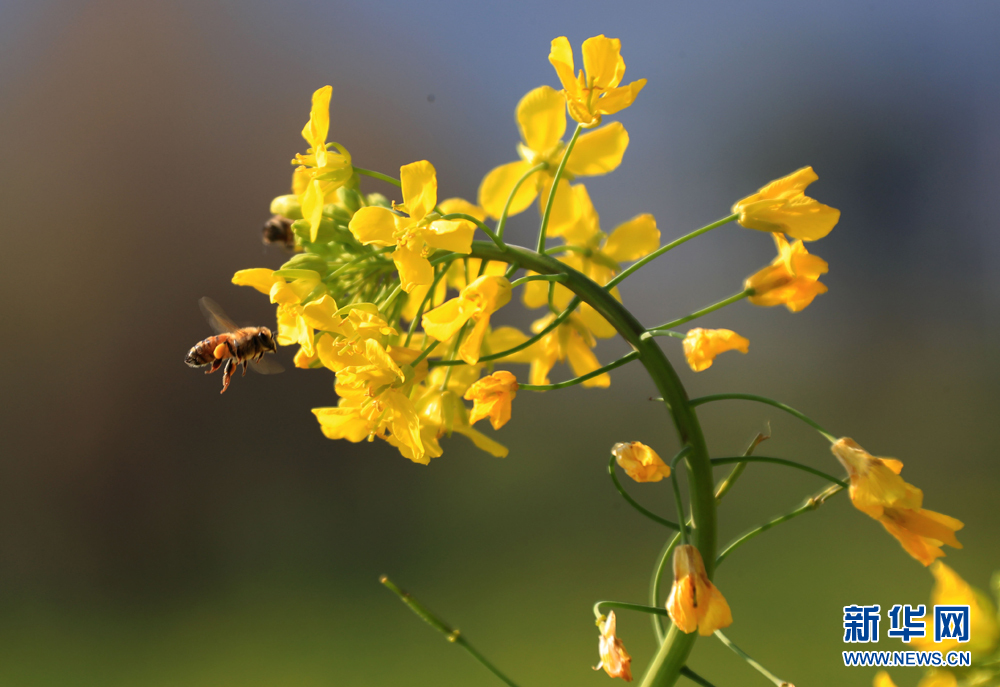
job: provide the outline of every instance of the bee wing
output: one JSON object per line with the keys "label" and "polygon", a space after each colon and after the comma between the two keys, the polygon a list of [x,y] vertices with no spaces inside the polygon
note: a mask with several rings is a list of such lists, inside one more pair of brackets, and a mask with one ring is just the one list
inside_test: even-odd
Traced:
{"label": "bee wing", "polygon": [[269,358],[263,358],[257,362],[251,361],[250,364],[250,368],[258,373],[267,375],[272,374],[277,374],[282,372],[286,369],[279,363]]}
{"label": "bee wing", "polygon": [[207,297],[204,297],[199,300],[199,305],[202,312],[208,322],[217,335],[238,330],[239,328],[224,312],[221,307],[213,300]]}

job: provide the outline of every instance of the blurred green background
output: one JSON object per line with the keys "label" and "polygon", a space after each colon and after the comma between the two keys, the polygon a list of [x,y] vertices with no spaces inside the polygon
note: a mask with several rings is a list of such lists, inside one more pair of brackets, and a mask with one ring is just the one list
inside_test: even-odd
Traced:
{"label": "blurred green background", "polygon": [[[665,241],[727,214],[731,202],[808,163],[821,175],[809,194],[843,211],[839,227],[811,249],[830,262],[829,291],[801,314],[740,304],[705,319],[749,337],[750,355],[728,354],[697,377],[684,367],[677,340],[661,340],[692,394],[750,391],[783,399],[874,452],[903,459],[906,479],[926,490],[925,506],[963,519],[962,551],[948,550],[947,563],[980,588],[999,565],[996,443],[1000,235],[995,204],[1000,171],[1000,9],[994,2],[464,3],[54,0],[0,2],[0,190],[4,221],[0,437],[0,684],[18,686],[492,685],[493,677],[422,623],[376,582],[384,572],[453,623],[522,685],[603,684],[590,605],[603,597],[644,603],[650,569],[667,535],[617,498],[606,476],[607,449],[616,441],[641,440],[670,455],[677,445],[641,367],[619,369],[610,389],[518,395],[512,422],[499,433],[511,456],[493,460],[457,436],[428,468],[411,464],[383,443],[354,445],[323,439],[308,409],[335,402],[329,373],[300,371],[236,380],[230,392],[181,363],[187,348],[209,333],[195,303],[205,294],[221,302],[238,321],[272,323],[273,310],[260,294],[228,283],[235,269],[280,265],[284,255],[259,243],[270,198],[286,191],[313,89],[333,85],[331,138],[346,144],[360,166],[390,172],[425,157],[437,166],[442,195],[474,198],[479,179],[492,167],[515,158],[514,104],[529,88],[558,82],[546,58],[551,37],[567,34],[574,46],[598,32],[622,38],[628,79],[650,79],[636,105],[621,115],[633,142],[616,174],[587,182],[606,231],[641,211],[655,213]],[[869,685],[875,669],[842,667],[842,607],[851,603],[926,603],[932,578],[881,529],[842,498],[761,537],[732,556],[716,578],[737,618],[728,635],[775,673],[801,686]],[[651,326],[725,297],[774,255],[767,236],[728,225],[658,261],[623,286],[624,300]],[[840,472],[821,438],[772,409],[727,402],[699,410],[714,455],[733,455],[769,420],[774,435],[765,452]],[[823,485],[809,476],[755,464],[720,509],[723,542],[793,506]],[[718,685],[768,684],[712,639],[698,642],[690,664]],[[618,629],[640,672],[655,650],[648,617],[621,612]],[[670,513],[669,485],[632,485],[649,507]],[[529,242],[534,210],[516,218],[510,240]],[[533,316],[514,303],[498,320],[527,327]],[[915,685],[918,669],[896,669],[898,685]],[[597,351],[606,362],[625,350],[613,340]]]}

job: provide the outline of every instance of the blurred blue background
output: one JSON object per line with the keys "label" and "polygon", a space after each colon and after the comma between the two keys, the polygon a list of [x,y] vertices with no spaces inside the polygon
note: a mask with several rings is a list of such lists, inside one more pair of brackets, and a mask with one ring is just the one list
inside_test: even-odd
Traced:
{"label": "blurred blue background", "polygon": [[[238,320],[270,324],[274,312],[261,295],[228,283],[235,269],[280,265],[284,256],[259,244],[270,198],[286,191],[313,89],[333,85],[331,137],[346,145],[359,165],[393,174],[401,164],[428,158],[437,167],[442,196],[473,197],[483,173],[515,157],[514,106],[529,88],[558,82],[546,58],[552,37],[619,36],[630,79],[649,79],[635,106],[620,115],[633,141],[617,173],[587,182],[606,231],[641,212],[653,212],[666,241],[727,214],[732,202],[800,166],[813,165],[821,178],[808,193],[844,213],[832,235],[809,248],[830,262],[829,292],[800,314],[741,303],[704,320],[750,338],[749,356],[727,355],[697,377],[684,367],[677,340],[661,340],[692,394],[738,391],[777,396],[874,452],[903,459],[905,479],[925,489],[925,505],[968,523],[945,561],[979,588],[999,566],[996,443],[1000,235],[995,207],[1000,174],[1000,7],[995,2],[415,3],[7,0],[0,4],[0,190],[4,220],[0,437],[0,685],[489,685],[492,677],[413,616],[375,581],[384,572],[438,611],[523,685],[601,683],[590,604],[601,597],[641,602],[666,532],[631,511],[606,480],[607,448],[617,441],[642,440],[669,455],[677,441],[640,367],[617,370],[611,389],[518,395],[513,420],[497,437],[512,449],[503,461],[478,453],[457,436],[428,468],[411,464],[382,443],[354,445],[323,439],[308,409],[333,403],[332,376],[320,371],[241,379],[220,399],[217,382],[182,366],[186,349],[208,334],[195,301],[210,294]],[[734,553],[716,577],[737,618],[728,635],[771,670],[798,685],[869,684],[874,670],[842,667],[842,605],[927,602],[932,578],[875,523],[839,498]],[[774,254],[771,241],[759,233],[727,225],[647,267],[623,287],[624,301],[650,326],[731,294]],[[769,420],[774,434],[766,452],[840,472],[823,440],[777,411],[728,402],[699,410],[714,455],[734,455]],[[720,509],[723,542],[792,507],[823,485],[808,476],[753,465]],[[711,638],[699,642],[689,664],[717,684],[767,684]],[[655,650],[647,617],[622,612],[618,628],[640,672]],[[662,483],[632,489],[650,508],[670,512],[669,487]],[[510,240],[528,244],[535,229],[532,209],[512,223]],[[536,315],[513,303],[499,320],[525,327]],[[605,362],[626,350],[619,340],[597,349]],[[916,669],[893,673],[902,687],[917,683]]]}

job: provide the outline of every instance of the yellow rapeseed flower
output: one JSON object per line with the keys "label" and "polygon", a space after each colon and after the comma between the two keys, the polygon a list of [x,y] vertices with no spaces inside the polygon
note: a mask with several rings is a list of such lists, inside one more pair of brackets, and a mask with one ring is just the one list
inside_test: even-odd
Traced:
{"label": "yellow rapeseed flower", "polygon": [[827,291],[827,287],[818,280],[820,276],[828,271],[828,264],[817,256],[809,254],[801,239],[789,243],[782,233],[772,234],[778,250],[778,255],[769,266],[757,272],[745,281],[744,287],[755,291],[749,299],[752,304],[766,307],[783,304],[792,312],[797,312],[808,306],[816,296]]}
{"label": "yellow rapeseed flower", "polygon": [[[579,212],[574,222],[560,232],[565,243],[574,249],[560,254],[559,260],[584,274],[602,286],[608,283],[620,270],[620,263],[637,260],[649,254],[659,246],[660,234],[652,214],[641,214],[618,226],[608,235],[600,230],[599,216],[594,207],[586,187],[581,184],[572,188]],[[598,338],[610,338],[616,335],[616,330],[587,303],[580,305],[579,317]],[[524,284],[523,301],[528,307],[537,308],[547,306],[549,284],[541,281],[531,281]],[[567,306],[574,294],[561,284],[555,284],[552,304],[561,309]],[[619,290],[615,286],[610,292],[616,299],[621,300]]]}
{"label": "yellow rapeseed flower", "polygon": [[652,448],[640,442],[616,443],[611,450],[619,466],[636,482],[657,482],[670,475],[670,468]]}
{"label": "yellow rapeseed flower", "polygon": [[691,545],[681,544],[675,549],[673,559],[674,581],[666,606],[670,618],[679,629],[686,633],[692,633],[696,628],[701,636],[707,636],[722,628],[729,626],[732,622],[731,611],[724,597],[708,578],[701,555],[697,548]]}
{"label": "yellow rapeseed flower", "polygon": [[804,167],[783,178],[771,182],[757,192],[735,203],[731,212],[739,214],[738,222],[745,227],[763,231],[788,234],[794,238],[810,241],[821,239],[829,233],[839,220],[840,211],[804,195],[805,188],[819,178],[811,167]]}
{"label": "yellow rapeseed flower", "polygon": [[321,285],[321,274],[312,270],[294,270],[298,276],[289,282],[284,278],[274,274],[274,270],[263,268],[255,268],[237,271],[231,280],[234,285],[249,286],[270,297],[270,302],[284,305],[297,304],[301,302]]}
{"label": "yellow rapeseed flower", "polygon": [[962,548],[954,533],[964,526],[960,520],[922,508],[923,494],[921,490],[905,482],[899,475],[904,464],[896,459],[875,457],[864,450],[852,439],[843,436],[830,449],[850,474],[850,497],[855,507],[880,522],[889,533],[895,537],[909,554],[926,566],[945,554],[940,547],[943,543],[956,548]]}
{"label": "yellow rapeseed flower", "polygon": [[[572,314],[569,318],[544,336],[527,350],[525,356],[531,363],[529,378],[530,384],[543,385],[551,383],[547,375],[557,362],[567,361],[576,377],[598,370],[601,366],[592,350],[596,345],[596,341],[588,326],[576,315]],[[585,387],[594,387],[605,388],[611,386],[610,374],[604,373],[581,383]],[[537,334],[547,327],[555,317],[554,313],[532,323],[532,331]]]}
{"label": "yellow rapeseed flower", "polygon": [[421,435],[429,456],[442,455],[439,440],[442,436],[458,433],[467,437],[480,449],[496,457],[504,457],[509,453],[507,448],[472,427],[468,409],[461,401],[462,395],[466,393],[481,372],[480,364],[456,367],[449,378],[445,367],[436,368],[428,375],[425,383],[413,392],[414,403],[421,421]]}
{"label": "yellow rapeseed flower", "polygon": [[688,331],[682,343],[686,359],[692,370],[698,372],[710,368],[716,356],[725,351],[736,350],[744,354],[748,352],[749,340],[728,329],[708,329],[696,328]]}
{"label": "yellow rapeseed flower", "polygon": [[[974,661],[993,654],[1000,641],[1000,625],[998,621],[996,608],[988,595],[970,585],[952,569],[939,560],[930,565],[930,570],[936,580],[927,609],[932,609],[934,605],[968,605],[970,609],[969,630],[969,642],[959,644],[957,638],[945,638],[935,644],[933,634],[929,632],[922,638],[913,638],[912,643],[917,649],[927,651],[937,650],[943,653],[954,650],[969,650]],[[927,628],[932,627],[933,619],[930,614],[924,618]]]}
{"label": "yellow rapeseed flower", "polygon": [[[556,170],[564,154],[565,145],[562,139],[566,129],[565,100],[563,93],[548,86],[542,86],[531,91],[522,98],[516,109],[516,117],[522,140],[517,147],[521,160],[502,165],[490,171],[479,186],[478,201],[489,216],[499,218],[515,185],[532,167],[544,162],[547,166],[524,181],[511,201],[509,215],[517,214],[529,207],[536,197],[541,196],[539,207],[541,213],[547,201]],[[628,133],[618,121],[579,137],[567,162],[550,213],[548,233],[554,236],[575,217],[577,210],[570,189],[570,181],[579,176],[591,176],[607,174],[619,166],[629,142]]]}
{"label": "yellow rapeseed flower", "polygon": [[549,59],[556,71],[564,90],[569,115],[576,121],[589,128],[600,124],[602,115],[616,113],[630,106],[646,83],[646,79],[641,79],[624,86],[620,86],[626,67],[620,53],[621,43],[619,39],[609,39],[602,34],[585,40],[582,47],[584,69],[576,74],[573,54],[568,38],[564,36],[552,40]]}
{"label": "yellow rapeseed flower", "polygon": [[610,611],[606,618],[602,616],[597,623],[601,634],[599,641],[599,653],[601,660],[598,665],[592,668],[596,671],[602,669],[612,678],[621,678],[627,682],[631,682],[632,678],[630,666],[631,658],[620,639],[616,637],[616,619],[614,611]]}
{"label": "yellow rapeseed flower", "polygon": [[514,375],[507,371],[502,370],[480,379],[470,386],[464,396],[465,400],[474,400],[474,406],[469,419],[471,425],[482,419],[488,417],[494,429],[499,429],[510,420],[512,402],[519,387]]}
{"label": "yellow rapeseed flower", "polygon": [[350,221],[349,229],[363,245],[397,246],[392,256],[399,273],[403,290],[409,293],[417,286],[433,283],[434,271],[427,257],[435,248],[467,254],[471,252],[471,246],[475,225],[467,221],[442,220],[434,210],[437,203],[437,182],[435,168],[427,161],[420,161],[400,167],[400,175],[404,203],[393,207],[407,213],[406,218],[382,207],[370,206],[359,209]]}
{"label": "yellow rapeseed flower", "polygon": [[438,341],[447,341],[457,334],[466,322],[472,321],[474,325],[458,349],[459,357],[470,365],[479,361],[482,344],[488,329],[491,315],[510,300],[511,288],[510,282],[504,277],[484,275],[462,289],[459,296],[424,314],[421,323],[425,333]]}
{"label": "yellow rapeseed flower", "polygon": [[[327,144],[326,140],[329,129],[329,106],[333,87],[326,86],[314,92],[309,120],[302,131],[302,137],[311,145],[306,155],[298,154],[292,162],[300,165],[293,176],[293,191],[299,200],[303,217],[310,222],[311,241],[315,241],[319,230],[324,204],[333,201],[332,195],[354,175],[350,153],[342,146],[334,142]],[[328,144],[335,147],[338,152],[327,151]]]}

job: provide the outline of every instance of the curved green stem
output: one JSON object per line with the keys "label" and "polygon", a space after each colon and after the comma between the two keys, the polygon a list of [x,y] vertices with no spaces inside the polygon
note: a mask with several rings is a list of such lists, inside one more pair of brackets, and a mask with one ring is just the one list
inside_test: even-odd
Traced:
{"label": "curved green stem", "polygon": [[844,489],[842,485],[833,485],[809,498],[798,508],[784,515],[778,517],[748,532],[733,542],[720,553],[716,561],[716,566],[720,565],[727,556],[738,547],[762,533],[782,523],[797,517],[802,514],[816,509],[828,499]]}
{"label": "curved green stem", "polygon": [[835,437],[816,422],[804,414],[785,404],[769,398],[752,394],[730,393],[701,396],[691,400],[690,404],[695,407],[706,403],[723,400],[744,400],[753,401],[769,405],[784,411],[811,426],[832,443],[838,441]]}
{"label": "curved green stem", "polygon": [[515,184],[512,189],[505,204],[497,224],[497,230],[496,232],[500,239],[503,238],[510,207],[514,198],[522,184],[536,172],[546,169],[549,167],[548,162],[542,162],[527,170]]}
{"label": "curved green stem", "polygon": [[680,528],[679,524],[657,515],[641,505],[632,497],[628,493],[618,479],[615,468],[616,457],[612,454],[608,467],[608,471],[616,490],[628,503],[640,513],[657,523],[678,531]]}
{"label": "curved green stem", "polygon": [[690,680],[704,687],[715,687],[711,682],[696,673],[685,665],[680,670],[680,674],[685,676]]}
{"label": "curved green stem", "polygon": [[603,374],[619,367],[638,358],[639,354],[635,351],[633,351],[604,366],[585,374],[572,379],[557,383],[544,385],[519,384],[519,389],[534,391],[546,391],[560,389],[576,385]]}
{"label": "curved green stem", "polygon": [[501,250],[506,250],[506,245],[498,235],[484,223],[478,219],[470,215],[461,213],[451,213],[441,217],[442,220],[452,220],[459,219],[471,222],[481,229]]}
{"label": "curved green stem", "polygon": [[670,465],[671,469],[671,478],[672,486],[675,498],[675,505],[677,510],[680,536],[682,544],[688,544],[688,531],[681,493],[677,476],[677,465],[680,460],[687,457],[691,450],[689,446],[684,446],[675,456],[672,460]]}
{"label": "curved green stem", "polygon": [[414,368],[429,355],[440,343],[440,342],[436,340],[432,340],[430,343],[418,356],[410,365]]}
{"label": "curved green stem", "polygon": [[513,288],[528,282],[535,281],[560,282],[566,278],[562,275],[536,275],[530,275],[523,277],[511,282],[511,287]]}
{"label": "curved green stem", "polygon": [[612,609],[636,611],[661,616],[669,616],[665,608],[622,602],[602,600],[595,603],[592,609],[596,618],[604,615],[601,611],[601,607]]}
{"label": "curved green stem", "polygon": [[735,463],[748,462],[759,462],[776,464],[794,468],[800,470],[813,474],[842,487],[848,487],[847,483],[840,479],[821,471],[806,465],[793,461],[785,459],[771,457],[753,456],[740,456],[736,457],[714,458],[710,460],[713,466]]}
{"label": "curved green stem", "polygon": [[609,281],[604,288],[609,290],[639,269],[650,262],[676,247],[692,239],[713,229],[733,221],[738,218],[738,214],[733,214],[703,227],[677,239],[670,243],[665,245],[633,264]]}
{"label": "curved green stem", "polygon": [[[488,362],[500,359],[521,351],[531,346],[553,330],[567,318],[580,303],[580,297],[575,297],[559,315],[543,329],[533,336],[521,343],[503,351],[481,357],[478,362]],[[460,364],[464,364],[464,361],[446,360],[440,361],[432,361],[430,366],[439,366]]]}
{"label": "curved green stem", "polygon": [[[689,403],[687,393],[666,356],[652,337],[645,336],[646,328],[606,289],[576,270],[549,256],[509,244],[505,253],[491,243],[475,241],[472,247],[472,256],[484,259],[518,263],[522,267],[541,274],[567,274],[564,285],[577,295],[565,316],[581,301],[586,303],[611,324],[629,345],[639,354],[639,358],[663,398],[681,445],[690,448],[686,457],[689,485],[689,500],[693,523],[692,542],[700,551],[710,580],[714,572],[717,542],[716,513],[712,468],[703,434],[696,413]],[[697,638],[696,632],[689,635],[672,628],[648,668],[641,682],[641,687],[669,687],[675,683]]]}
{"label": "curved green stem", "polygon": [[554,204],[554,198],[557,192],[559,181],[561,180],[565,167],[582,130],[583,126],[578,124],[563,154],[552,181],[541,222],[536,250],[537,253],[543,253],[545,249],[546,234],[552,208]]}
{"label": "curved green stem", "polygon": [[[656,332],[660,330],[667,330],[703,316],[743,299],[754,294],[753,289],[746,289],[741,292],[691,314],[686,316],[649,329],[651,335],[656,336]],[[674,336],[674,334],[668,334],[667,335]]]}
{"label": "curved green stem", "polygon": [[401,183],[399,179],[374,171],[354,166],[353,168],[356,173],[378,179],[391,184],[397,187],[401,188]]}
{"label": "curved green stem", "polygon": [[771,673],[760,664],[753,659],[724,635],[720,630],[716,630],[714,634],[727,647],[746,661],[750,665],[778,687],[790,687],[790,683],[785,681]]}
{"label": "curved green stem", "polygon": [[474,648],[456,628],[452,628],[409,594],[403,591],[385,576],[381,576],[380,582],[391,591],[418,616],[447,638],[449,642],[459,645],[495,676],[510,687],[518,686]]}

